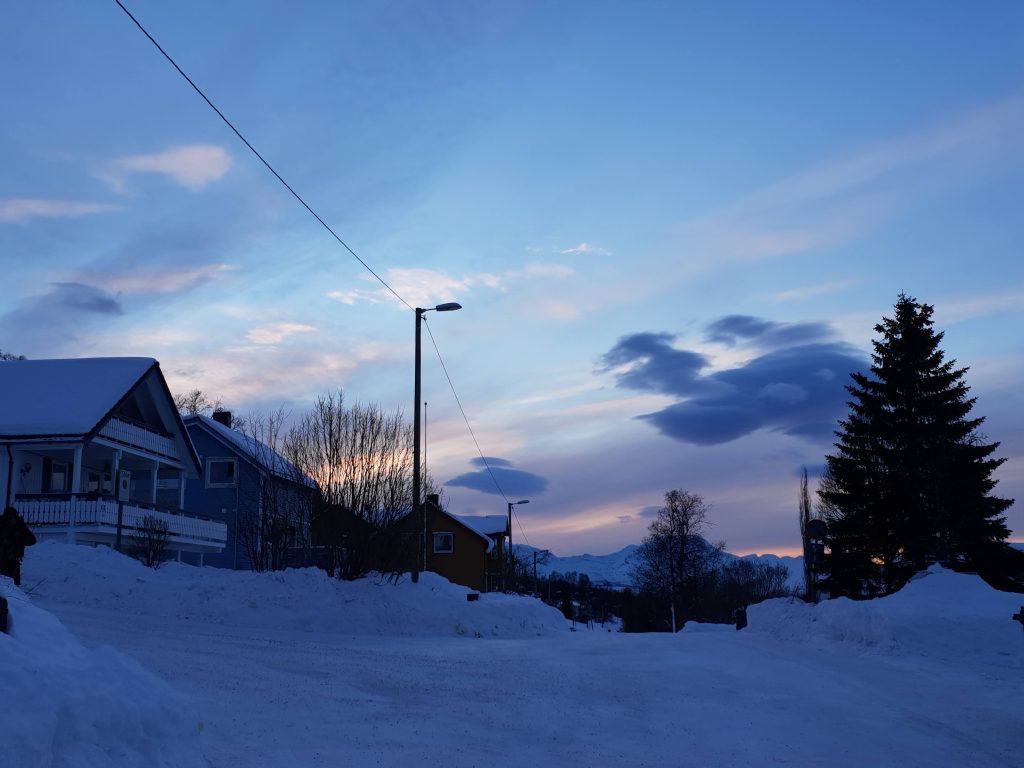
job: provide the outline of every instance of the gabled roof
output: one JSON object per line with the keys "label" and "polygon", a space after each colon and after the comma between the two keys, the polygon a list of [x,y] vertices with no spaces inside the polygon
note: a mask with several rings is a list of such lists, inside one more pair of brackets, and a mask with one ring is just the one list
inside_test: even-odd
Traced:
{"label": "gabled roof", "polygon": [[184,421],[186,428],[195,426],[203,429],[243,459],[266,470],[279,477],[300,484],[304,484],[312,488],[316,484],[305,473],[268,446],[251,436],[229,427],[205,415],[198,414],[186,417]]}
{"label": "gabled roof", "polygon": [[83,358],[69,359],[0,361],[0,438],[86,436],[98,429],[114,409],[158,362],[153,358]]}
{"label": "gabled roof", "polygon": [[450,516],[456,519],[464,525],[485,536],[500,535],[506,534],[507,530],[507,517],[503,515],[475,516],[468,516],[451,514]]}
{"label": "gabled roof", "polygon": [[441,512],[451,518],[482,538],[486,543],[486,550],[489,554],[493,549],[496,542],[490,536],[506,533],[506,517],[501,515],[491,516],[470,516],[456,515],[441,509]]}

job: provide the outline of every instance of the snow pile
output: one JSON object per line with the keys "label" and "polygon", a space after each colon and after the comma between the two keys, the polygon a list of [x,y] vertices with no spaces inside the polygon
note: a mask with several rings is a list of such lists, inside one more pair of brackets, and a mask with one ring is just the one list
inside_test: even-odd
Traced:
{"label": "snow pile", "polygon": [[9,634],[0,633],[0,752],[4,766],[69,766],[95,768],[102,766],[205,766],[198,735],[201,727],[190,703],[166,684],[127,657],[107,646],[88,651],[53,615],[37,607],[7,577],[0,577],[0,593],[8,600],[10,613]]}
{"label": "snow pile", "polygon": [[530,637],[565,632],[562,613],[532,598],[496,593],[481,594],[475,602],[466,601],[469,590],[431,573],[422,573],[418,584],[406,578],[396,585],[369,578],[350,583],[330,578],[322,570],[310,568],[258,574],[169,563],[155,571],[113,550],[47,542],[28,549],[24,566],[26,584],[38,583],[33,592],[45,601],[100,607],[130,615],[145,615],[183,622],[275,629],[292,629],[353,635],[464,635],[476,637]]}
{"label": "snow pile", "polygon": [[896,594],[869,601],[856,601],[840,598],[813,605],[794,599],[778,599],[751,606],[748,612],[751,632],[769,634],[781,641],[822,646],[851,645],[867,651],[929,657],[959,663],[1005,664],[1009,662],[1019,666],[1024,644],[1020,626],[1010,618],[1024,603],[1024,595],[996,591],[976,575],[956,573],[936,565],[919,574]]}

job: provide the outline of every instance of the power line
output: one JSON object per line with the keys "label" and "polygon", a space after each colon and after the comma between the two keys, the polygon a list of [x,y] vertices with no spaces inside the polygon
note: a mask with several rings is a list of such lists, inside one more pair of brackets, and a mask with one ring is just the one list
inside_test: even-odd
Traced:
{"label": "power line", "polygon": [[481,449],[473,429],[460,400],[430,327],[429,323],[423,318],[430,339],[454,398],[457,404],[480,457],[495,487],[506,503],[511,504],[513,516],[520,529],[524,542],[529,546],[529,541],[515,511],[515,505],[511,503],[496,478],[493,471]]}
{"label": "power line", "polygon": [[152,43],[166,59],[231,130],[293,196],[333,237],[341,245],[383,286],[403,304],[409,309],[415,309],[400,295],[349,246],[255,148],[188,75],[125,6],[120,0],[113,0],[136,26]]}
{"label": "power line", "polygon": [[[290,193],[351,256],[355,258],[373,277],[397,299],[411,311],[416,309],[412,306],[342,239],[334,230],[277,171],[224,114],[128,9],[120,0],[113,0],[135,25],[150,41],[170,64],[252,153]],[[498,482],[481,448],[459,398],[428,323],[427,330],[450,388],[481,459],[498,492],[508,504],[509,500]],[[527,538],[513,506],[513,514],[525,542],[529,545]]]}
{"label": "power line", "polygon": [[[494,485],[506,503],[511,503],[494,474],[486,457],[483,453],[457,393],[438,346],[430,328],[429,323],[425,323],[427,328],[429,337],[436,353],[447,381],[480,457]],[[522,535],[524,542],[529,546],[529,542],[518,516],[515,511],[515,504],[512,504],[512,513]]]}

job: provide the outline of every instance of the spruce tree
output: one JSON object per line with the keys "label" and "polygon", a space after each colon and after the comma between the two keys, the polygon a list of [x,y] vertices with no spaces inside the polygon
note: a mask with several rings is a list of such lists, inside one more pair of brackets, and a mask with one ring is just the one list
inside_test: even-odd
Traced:
{"label": "spruce tree", "polygon": [[991,473],[1006,460],[992,457],[999,444],[986,442],[978,430],[985,419],[969,417],[975,403],[963,378],[968,368],[957,368],[954,360],[946,361],[939,346],[944,334],[933,329],[933,308],[901,293],[893,315],[874,327],[880,338],[875,340],[870,375],[855,372],[847,389],[851,396],[849,417],[840,422],[835,454],[827,457],[827,470],[819,496],[830,523],[825,587],[834,595],[865,597],[896,591],[916,572],[934,562],[985,573],[1006,560],[1008,529],[1002,514],[1014,501],[989,495],[996,485]]}

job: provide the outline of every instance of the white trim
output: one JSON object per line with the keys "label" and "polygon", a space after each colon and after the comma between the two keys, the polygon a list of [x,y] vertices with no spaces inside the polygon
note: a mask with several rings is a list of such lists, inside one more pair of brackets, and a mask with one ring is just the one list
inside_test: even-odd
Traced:
{"label": "white trim", "polygon": [[[238,484],[239,469],[240,463],[238,457],[217,457],[211,456],[204,459],[204,479],[206,488],[235,488]],[[231,462],[234,466],[232,483],[215,483],[210,481],[210,470],[212,462]]]}

